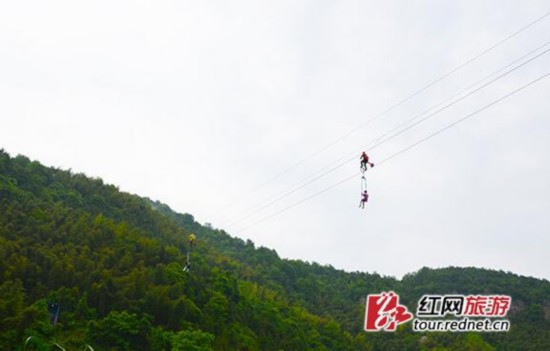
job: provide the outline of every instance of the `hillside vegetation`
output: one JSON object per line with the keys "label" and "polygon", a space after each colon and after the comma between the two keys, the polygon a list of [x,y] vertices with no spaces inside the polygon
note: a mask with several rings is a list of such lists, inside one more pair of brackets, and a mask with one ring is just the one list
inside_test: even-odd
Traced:
{"label": "hillside vegetation", "polygon": [[[87,343],[97,350],[442,350],[550,350],[550,282],[507,273],[474,268],[423,269],[400,280],[375,274],[344,271],[314,263],[282,259],[274,251],[231,236],[225,232],[201,226],[190,214],[178,214],[162,203],[119,191],[115,186],[104,184],[102,180],[44,166],[23,156],[12,157],[1,149],[0,157],[0,350],[23,350],[28,337],[27,350],[53,350],[55,342],[70,350],[82,350]],[[504,294],[513,296],[513,307],[509,317],[513,327],[509,333],[414,333],[407,323],[394,333],[367,333],[362,330],[366,295],[389,290],[399,293],[403,303],[413,306],[424,293]],[[186,239],[189,233],[196,233],[199,240],[192,254],[191,272],[183,272],[186,259]],[[57,325],[50,324],[47,304],[51,302],[60,303],[60,313]]]}

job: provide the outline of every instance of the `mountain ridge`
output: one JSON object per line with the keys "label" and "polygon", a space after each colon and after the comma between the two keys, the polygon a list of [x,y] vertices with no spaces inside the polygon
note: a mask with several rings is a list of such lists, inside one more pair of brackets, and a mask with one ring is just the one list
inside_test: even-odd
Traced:
{"label": "mountain ridge", "polygon": [[[12,157],[2,150],[0,154],[0,233],[2,262],[0,292],[6,299],[0,306],[0,347],[20,350],[26,337],[32,334],[42,348],[53,338],[74,348],[90,342],[96,350],[120,349],[183,350],[189,349],[292,350],[392,350],[518,349],[533,350],[550,349],[550,283],[546,280],[520,276],[512,273],[471,267],[423,268],[400,279],[366,272],[346,272],[327,265],[280,258],[274,250],[255,246],[252,241],[232,237],[224,231],[201,226],[190,214],[179,214],[160,202],[123,192],[99,179],[44,166],[23,156]],[[505,334],[460,334],[414,333],[407,326],[394,333],[366,333],[362,331],[366,295],[390,290],[398,292],[403,302],[412,306],[424,294],[479,293],[512,295],[514,308],[509,312],[513,330]],[[186,236],[192,232],[197,234],[199,243],[191,255],[192,271],[186,275],[181,271],[186,251]],[[45,303],[51,299],[63,301],[59,325],[49,326]]]}

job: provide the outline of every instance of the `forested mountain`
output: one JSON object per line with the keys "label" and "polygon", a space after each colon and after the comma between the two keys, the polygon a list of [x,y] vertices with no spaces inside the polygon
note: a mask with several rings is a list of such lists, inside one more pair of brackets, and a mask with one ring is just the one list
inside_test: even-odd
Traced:
{"label": "forested mountain", "polygon": [[[0,350],[15,350],[29,350],[54,350],[56,343],[68,350],[82,350],[87,343],[95,350],[454,350],[550,350],[550,282],[507,273],[473,268],[422,269],[399,280],[374,274],[343,271],[327,266],[280,258],[275,251],[232,237],[225,232],[199,225],[190,214],[178,214],[162,203],[119,191],[116,187],[82,175],[46,167],[23,156],[12,157],[2,150],[0,156]],[[365,333],[363,329],[366,294],[390,290],[400,293],[401,301],[413,306],[423,294],[504,294],[512,296],[513,306],[509,314],[512,327],[508,333],[418,333],[411,330],[410,324],[401,325],[396,332]],[[182,271],[186,261],[187,235],[195,232],[198,239],[192,255],[192,266],[189,272]],[[51,323],[47,306],[52,303],[60,304],[57,324]]]}

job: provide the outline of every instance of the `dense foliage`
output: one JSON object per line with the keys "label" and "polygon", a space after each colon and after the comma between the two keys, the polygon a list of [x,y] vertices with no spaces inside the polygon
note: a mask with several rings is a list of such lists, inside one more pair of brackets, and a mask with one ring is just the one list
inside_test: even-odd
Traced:
{"label": "dense foliage", "polygon": [[[423,269],[398,281],[394,278],[358,272],[349,273],[326,266],[279,258],[276,252],[230,236],[224,232],[199,225],[191,215],[175,213],[164,204],[121,192],[115,187],[83,175],[46,167],[23,156],[12,157],[0,150],[0,350],[13,350],[29,350],[51,350],[55,342],[70,350],[82,349],[87,343],[97,350],[457,350],[550,350],[550,283],[507,273],[471,268]],[[399,293],[403,302],[414,304],[423,293],[503,293],[513,296],[512,329],[509,333],[465,334],[438,333],[430,334],[413,333],[407,324],[394,333],[366,333],[362,331],[365,295],[391,289]],[[200,240],[192,253],[192,270],[186,273],[182,270],[185,260],[187,234],[195,232]],[[47,305],[51,301],[61,305],[58,324],[51,326]]]}

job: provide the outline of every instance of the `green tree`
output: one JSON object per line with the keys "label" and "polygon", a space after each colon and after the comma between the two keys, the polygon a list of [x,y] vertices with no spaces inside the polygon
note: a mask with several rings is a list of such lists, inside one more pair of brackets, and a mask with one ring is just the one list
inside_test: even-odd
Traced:
{"label": "green tree", "polygon": [[185,330],[179,332],[173,337],[172,342],[172,351],[213,351],[212,344],[214,340],[214,335],[198,330]]}
{"label": "green tree", "polygon": [[148,335],[151,326],[149,320],[132,313],[112,311],[105,318],[98,321],[92,321],[89,326],[89,339],[94,341],[95,345],[109,349],[113,349],[126,351],[135,350],[149,350]]}

